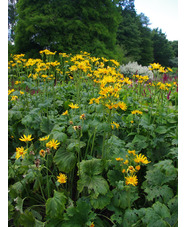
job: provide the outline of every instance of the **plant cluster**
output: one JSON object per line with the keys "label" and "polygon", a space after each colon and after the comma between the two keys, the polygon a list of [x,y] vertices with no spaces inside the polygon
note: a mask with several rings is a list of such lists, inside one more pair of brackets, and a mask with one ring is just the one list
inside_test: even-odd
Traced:
{"label": "plant cluster", "polygon": [[[178,83],[175,77],[170,81],[150,80],[148,75],[135,74],[130,78],[122,74],[119,69],[119,63],[113,59],[97,58],[84,51],[77,55],[40,50],[41,59],[25,58],[24,54],[13,55],[8,64],[9,70],[8,111],[9,119],[9,176],[9,198],[8,202],[9,214],[9,226],[40,226],[53,227],[61,226],[68,227],[97,226],[101,227],[112,226],[177,226],[177,199],[178,137],[177,127]],[[154,74],[158,69],[153,69]]]}
{"label": "plant cluster", "polygon": [[125,65],[121,65],[120,68],[121,73],[122,73],[126,76],[127,76],[131,77],[132,75],[137,74],[144,76],[147,75],[151,80],[153,77],[153,75],[152,70],[151,72],[147,66],[144,66],[140,65],[136,62],[130,62]]}

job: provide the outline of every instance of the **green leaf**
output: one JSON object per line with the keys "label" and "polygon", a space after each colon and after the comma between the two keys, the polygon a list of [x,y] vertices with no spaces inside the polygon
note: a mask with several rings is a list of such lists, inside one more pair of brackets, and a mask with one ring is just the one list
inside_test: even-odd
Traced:
{"label": "green leaf", "polygon": [[54,161],[59,169],[59,170],[67,173],[71,171],[74,167],[76,163],[76,155],[72,152],[67,151],[64,147],[62,147],[58,149],[54,157]]}
{"label": "green leaf", "polygon": [[137,135],[139,134],[135,135],[134,140],[133,138],[132,145],[133,143],[136,148],[136,150],[140,150],[144,149],[148,147],[147,138],[141,135]]}
{"label": "green leaf", "polygon": [[35,224],[35,219],[31,211],[26,210],[23,214],[22,213],[19,219],[20,224],[23,226],[29,227],[33,227]]}
{"label": "green leaf", "polygon": [[109,188],[107,181],[101,176],[93,176],[91,177],[87,175],[83,175],[85,176],[81,176],[80,180],[78,181],[78,185],[77,187],[80,193],[81,192],[82,192],[84,187],[87,187],[89,191],[89,194],[92,189],[94,191],[96,196],[98,196],[100,194],[105,195],[107,192]]}
{"label": "green leaf", "polygon": [[89,201],[83,200],[83,198],[82,198],[77,201],[77,206],[75,207],[69,207],[64,215],[64,218],[65,222],[61,225],[64,227],[78,227],[89,226],[85,223],[91,223],[91,219],[92,220],[95,218],[96,214],[95,214],[91,211],[91,207]]}
{"label": "green leaf", "polygon": [[159,202],[155,202],[157,203],[153,204],[153,206],[152,206],[154,210],[156,213],[157,214],[162,218],[170,217],[170,213],[168,208],[163,204]]}
{"label": "green leaf", "polygon": [[91,198],[90,202],[94,209],[102,209],[108,205],[109,204],[110,204],[111,199],[113,195],[112,194],[110,191],[106,194],[104,195],[99,194],[97,198]]}
{"label": "green leaf", "polygon": [[66,197],[63,192],[58,192],[54,190],[54,194],[53,198],[49,198],[46,203],[46,212],[47,216],[51,217],[49,218],[59,217],[61,216],[65,208],[66,201]]}
{"label": "green leaf", "polygon": [[83,160],[80,164],[80,174],[85,175],[92,176],[97,175],[102,173],[104,167],[103,165],[103,161],[100,159],[96,159],[94,158],[90,160]]}
{"label": "green leaf", "polygon": [[15,193],[19,194],[23,191],[24,187],[23,184],[19,181],[17,182],[16,183],[12,185],[12,188],[17,192]]}
{"label": "green leaf", "polygon": [[82,141],[79,142],[78,140],[75,140],[67,146],[67,150],[69,151],[73,151],[75,149],[77,151],[79,151],[79,147],[81,149],[82,148],[87,145],[86,144],[86,143]]}
{"label": "green leaf", "polygon": [[40,221],[36,219],[35,218],[35,223],[34,227],[45,227],[45,223]]}
{"label": "green leaf", "polygon": [[42,118],[42,120],[40,124],[40,128],[41,132],[48,134],[50,134],[51,131],[54,125],[54,124],[51,120],[50,118]]}
{"label": "green leaf", "polygon": [[165,205],[157,201],[158,202],[154,203],[152,207],[148,208],[142,208],[136,212],[140,217],[142,221],[145,226],[152,227],[168,227],[166,219],[171,217],[169,210]]}
{"label": "green leaf", "polygon": [[107,174],[108,180],[110,184],[110,185],[115,186],[118,184],[116,183],[123,179],[123,173],[121,171],[117,170],[109,170]]}
{"label": "green leaf", "polygon": [[21,213],[22,215],[23,211],[23,203],[25,199],[26,198],[22,199],[19,197],[18,196],[15,200],[17,204],[15,207],[15,209]]}
{"label": "green leaf", "polygon": [[160,199],[160,201],[162,197],[164,203],[166,203],[173,197],[173,193],[172,189],[168,186],[166,185],[162,185],[164,186],[157,186],[145,187],[145,190],[144,190],[147,194],[146,198],[150,201],[153,201],[153,199]]}
{"label": "green leaf", "polygon": [[156,132],[159,134],[163,134],[167,133],[168,130],[167,129],[165,126],[158,126],[155,131]]}
{"label": "green leaf", "polygon": [[119,191],[117,188],[112,191],[113,192],[113,196],[112,201],[113,205],[120,208],[125,209],[129,206],[129,202],[130,202],[131,206],[133,202],[139,198],[137,191],[137,189],[136,188],[132,188],[128,189],[133,191],[130,192],[130,198],[128,192],[124,190],[123,191]]}
{"label": "green leaf", "polygon": [[67,139],[67,135],[65,133],[57,131],[52,132],[51,134],[55,140],[57,140],[61,142],[65,143]]}
{"label": "green leaf", "polygon": [[[138,218],[138,217],[134,210],[129,209],[125,210],[125,211],[123,219],[122,226],[129,227],[134,226],[132,225],[134,224],[137,222]],[[137,225],[134,225],[135,226]]]}

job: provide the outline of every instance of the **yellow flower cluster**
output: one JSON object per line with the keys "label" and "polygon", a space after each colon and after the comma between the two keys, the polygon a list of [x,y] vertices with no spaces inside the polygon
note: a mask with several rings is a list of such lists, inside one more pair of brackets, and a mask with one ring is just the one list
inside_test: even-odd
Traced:
{"label": "yellow flower cluster", "polygon": [[55,55],[57,51],[53,52],[52,52],[47,49],[41,51],[39,52],[42,56],[42,54],[51,55]]}
{"label": "yellow flower cluster", "polygon": [[143,113],[143,112],[138,110],[134,110],[130,112],[134,115],[137,114],[138,114],[142,115]]}
{"label": "yellow flower cluster", "polygon": [[167,73],[168,71],[172,72],[173,70],[170,68],[168,66],[166,70],[165,67],[161,66],[161,64],[157,63],[152,63],[154,64],[150,64],[149,69],[150,70],[158,70],[159,73]]}
{"label": "yellow flower cluster", "polygon": [[165,83],[165,84],[161,82],[159,82],[155,85],[161,90],[163,90],[168,91],[169,89],[172,85],[168,83]]}
{"label": "yellow flower cluster", "polygon": [[149,161],[148,161],[146,156],[141,154],[136,154],[135,150],[128,150],[128,154],[126,156],[125,162],[124,159],[120,157],[116,158],[116,161],[121,162],[120,167],[121,165],[121,172],[125,174],[125,181],[126,185],[131,185],[135,186],[138,184],[138,180],[136,174],[141,168],[141,166],[139,165],[145,164],[145,165],[151,162]]}
{"label": "yellow flower cluster", "polygon": [[117,130],[119,128],[119,124],[117,124],[117,123],[113,121],[111,124],[112,129],[114,129],[114,125],[115,126]]}
{"label": "yellow flower cluster", "polygon": [[141,83],[145,82],[149,80],[149,78],[146,74],[146,76],[137,75],[133,75],[134,78],[137,78],[139,83]]}

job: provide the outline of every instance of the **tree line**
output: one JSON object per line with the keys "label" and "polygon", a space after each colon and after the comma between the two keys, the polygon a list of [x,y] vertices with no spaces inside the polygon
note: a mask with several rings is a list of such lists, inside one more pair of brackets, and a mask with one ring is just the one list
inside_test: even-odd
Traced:
{"label": "tree line", "polygon": [[153,30],[149,28],[149,18],[142,13],[138,15],[135,9],[135,0],[126,0],[122,1],[116,0],[30,0],[9,0],[8,14],[9,34],[9,52],[18,53],[25,53],[27,57],[38,57],[38,51],[46,48],[52,51],[71,53],[77,53],[80,51],[86,51],[96,56],[101,57],[114,58],[122,63],[126,63],[130,61],[136,61],[140,64],[147,65],[152,62],[158,62],[164,66],[177,67],[178,51],[178,41],[169,41],[164,33],[158,28]]}

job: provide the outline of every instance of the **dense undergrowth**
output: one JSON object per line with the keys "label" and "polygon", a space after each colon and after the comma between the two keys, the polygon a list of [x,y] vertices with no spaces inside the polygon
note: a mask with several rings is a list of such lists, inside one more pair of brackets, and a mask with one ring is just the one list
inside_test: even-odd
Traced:
{"label": "dense undergrowth", "polygon": [[68,55],[64,53],[56,53],[45,50],[40,52],[42,59],[24,59],[24,55],[14,55],[9,62],[9,96],[8,100],[9,130],[9,202],[9,226],[43,226],[50,227],[59,226],[68,227],[97,226],[102,227],[115,226],[134,227],[148,226],[152,227],[177,226],[177,195],[178,188],[177,181],[178,159],[178,131],[177,127],[178,115],[178,90],[177,77],[172,73],[170,68],[166,69],[158,64],[151,64],[152,78],[142,75],[122,75],[119,70],[119,63],[112,59],[96,58],[85,52],[75,55]]}

